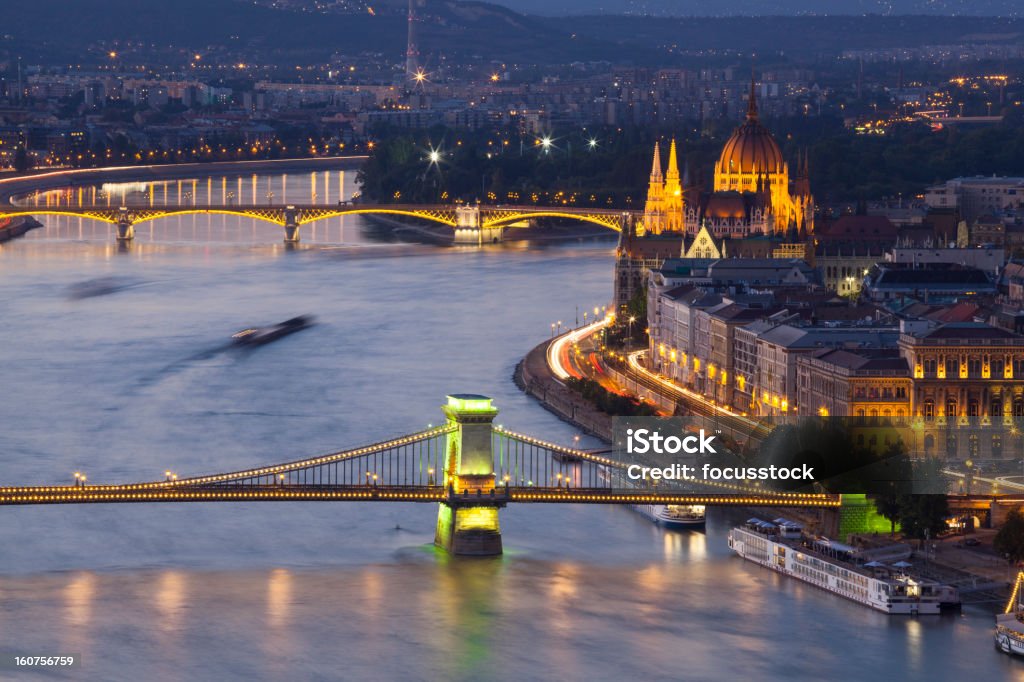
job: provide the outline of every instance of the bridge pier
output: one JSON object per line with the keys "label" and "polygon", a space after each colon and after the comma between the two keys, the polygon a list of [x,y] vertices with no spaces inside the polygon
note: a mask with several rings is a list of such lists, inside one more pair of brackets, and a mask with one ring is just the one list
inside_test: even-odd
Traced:
{"label": "bridge pier", "polygon": [[478,245],[501,242],[503,235],[503,227],[488,227],[484,226],[479,205],[469,205],[467,206],[457,206],[456,211],[456,225],[454,229],[454,243]]}
{"label": "bridge pier", "polygon": [[492,446],[492,423],[498,412],[489,397],[472,394],[448,395],[448,402],[443,408],[450,426],[456,428],[447,437],[443,480],[448,493],[447,499],[440,503],[435,535],[435,544],[454,555],[493,556],[503,554],[498,514],[499,508],[505,505],[505,496],[496,494]]}
{"label": "bridge pier", "polygon": [[121,207],[119,211],[117,226],[117,241],[122,242],[127,242],[133,240],[134,236],[134,228],[127,207]]}
{"label": "bridge pier", "polygon": [[299,225],[298,222],[299,213],[295,206],[287,206],[284,211],[285,223],[284,227],[285,231],[285,235],[284,242],[294,244],[300,241]]}

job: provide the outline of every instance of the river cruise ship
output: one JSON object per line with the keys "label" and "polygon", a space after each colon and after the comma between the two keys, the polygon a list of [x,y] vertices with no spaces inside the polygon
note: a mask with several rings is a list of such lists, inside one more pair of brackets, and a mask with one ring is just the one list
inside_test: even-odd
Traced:
{"label": "river cruise ship", "polygon": [[706,518],[705,507],[701,505],[630,505],[633,509],[656,524],[665,528],[682,530],[687,529],[699,529],[705,526]]}
{"label": "river cruise ship", "polygon": [[1024,655],[1024,607],[1021,603],[1021,587],[1024,580],[1024,572],[1019,572],[1013,591],[1005,609],[1004,613],[996,615],[995,645],[1002,652],[1013,655]]}
{"label": "river cruise ship", "polygon": [[915,579],[903,571],[910,565],[901,561],[888,567],[876,561],[858,564],[856,548],[824,538],[807,535],[800,524],[780,518],[770,522],[752,518],[742,526],[732,529],[729,534],[729,547],[743,558],[887,614],[924,615],[939,614],[943,609],[959,607],[960,600],[956,589],[936,582]]}

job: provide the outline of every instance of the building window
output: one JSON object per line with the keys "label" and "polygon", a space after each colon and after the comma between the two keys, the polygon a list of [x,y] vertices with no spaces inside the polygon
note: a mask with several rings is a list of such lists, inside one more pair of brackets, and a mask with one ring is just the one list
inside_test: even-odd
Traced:
{"label": "building window", "polygon": [[947,457],[955,457],[957,453],[958,448],[957,437],[951,434],[947,436],[946,443],[946,451]]}
{"label": "building window", "polygon": [[990,405],[990,417],[998,417],[1002,415],[1002,399],[996,398],[991,400]]}
{"label": "building window", "polygon": [[992,457],[997,459],[1002,458],[1002,438],[1001,434],[993,434],[991,440],[991,451]]}
{"label": "building window", "polygon": [[934,401],[929,399],[924,401],[923,408],[923,415],[926,419],[930,419],[934,418],[935,414]]}
{"label": "building window", "polygon": [[948,418],[956,417],[958,415],[957,406],[957,401],[951,398],[947,400],[946,407],[946,411],[945,416]]}
{"label": "building window", "polygon": [[979,404],[977,400],[969,400],[968,405],[968,411],[967,416],[972,417],[978,417],[980,413],[979,412]]}

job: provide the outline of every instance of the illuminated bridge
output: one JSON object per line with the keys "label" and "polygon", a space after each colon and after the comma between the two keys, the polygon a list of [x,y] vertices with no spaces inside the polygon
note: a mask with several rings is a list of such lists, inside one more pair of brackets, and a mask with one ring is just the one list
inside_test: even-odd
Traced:
{"label": "illuminated bridge", "polygon": [[443,426],[365,446],[285,463],[225,473],[145,482],[112,485],[89,483],[82,479],[69,486],[0,486],[0,505],[171,502],[341,501],[362,502],[440,502],[435,543],[456,554],[486,555],[502,553],[498,509],[512,503],[675,504],[834,508],[842,503],[839,495],[772,492],[731,487],[666,482],[640,487],[625,483],[624,464],[594,452],[565,447],[517,433],[492,424],[498,412],[486,396],[460,394],[448,396]]}
{"label": "illuminated bridge", "polygon": [[172,216],[195,214],[214,214],[239,216],[268,222],[284,228],[285,242],[298,242],[302,226],[319,220],[346,215],[386,215],[420,219],[451,228],[455,243],[476,244],[501,241],[504,228],[519,226],[539,218],[556,218],[582,221],[618,232],[639,214],[614,210],[566,207],[461,205],[341,204],[337,206],[311,205],[260,206],[233,205],[123,206],[96,205],[18,206],[0,207],[0,218],[56,216],[80,217],[116,225],[118,241],[129,241],[134,238],[134,228],[137,224]]}

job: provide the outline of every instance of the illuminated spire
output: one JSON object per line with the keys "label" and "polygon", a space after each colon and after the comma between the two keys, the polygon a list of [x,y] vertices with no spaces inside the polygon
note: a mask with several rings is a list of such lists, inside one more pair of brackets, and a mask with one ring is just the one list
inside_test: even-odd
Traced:
{"label": "illuminated spire", "polygon": [[752,70],[748,103],[747,118],[749,120],[754,120],[758,118],[758,111],[755,92],[755,78],[753,68]]}
{"label": "illuminated spire", "polygon": [[664,211],[665,217],[664,228],[669,231],[680,232],[684,229],[683,220],[683,212],[684,202],[678,166],[677,149],[674,137],[670,145],[670,150],[664,190]]}
{"label": "illuminated spire", "polygon": [[660,159],[660,145],[656,141],[655,145],[652,168],[650,179],[652,183],[656,181],[661,182],[663,178],[662,171],[662,167]]}
{"label": "illuminated spire", "polygon": [[664,214],[664,186],[660,156],[660,146],[656,141],[654,152],[652,168],[645,207],[643,224],[645,233],[660,234],[664,228],[663,222]]}
{"label": "illuminated spire", "polygon": [[674,181],[678,183],[679,179],[679,172],[677,156],[677,150],[675,138],[672,138],[670,146],[670,152],[666,174],[666,181],[670,182]]}

